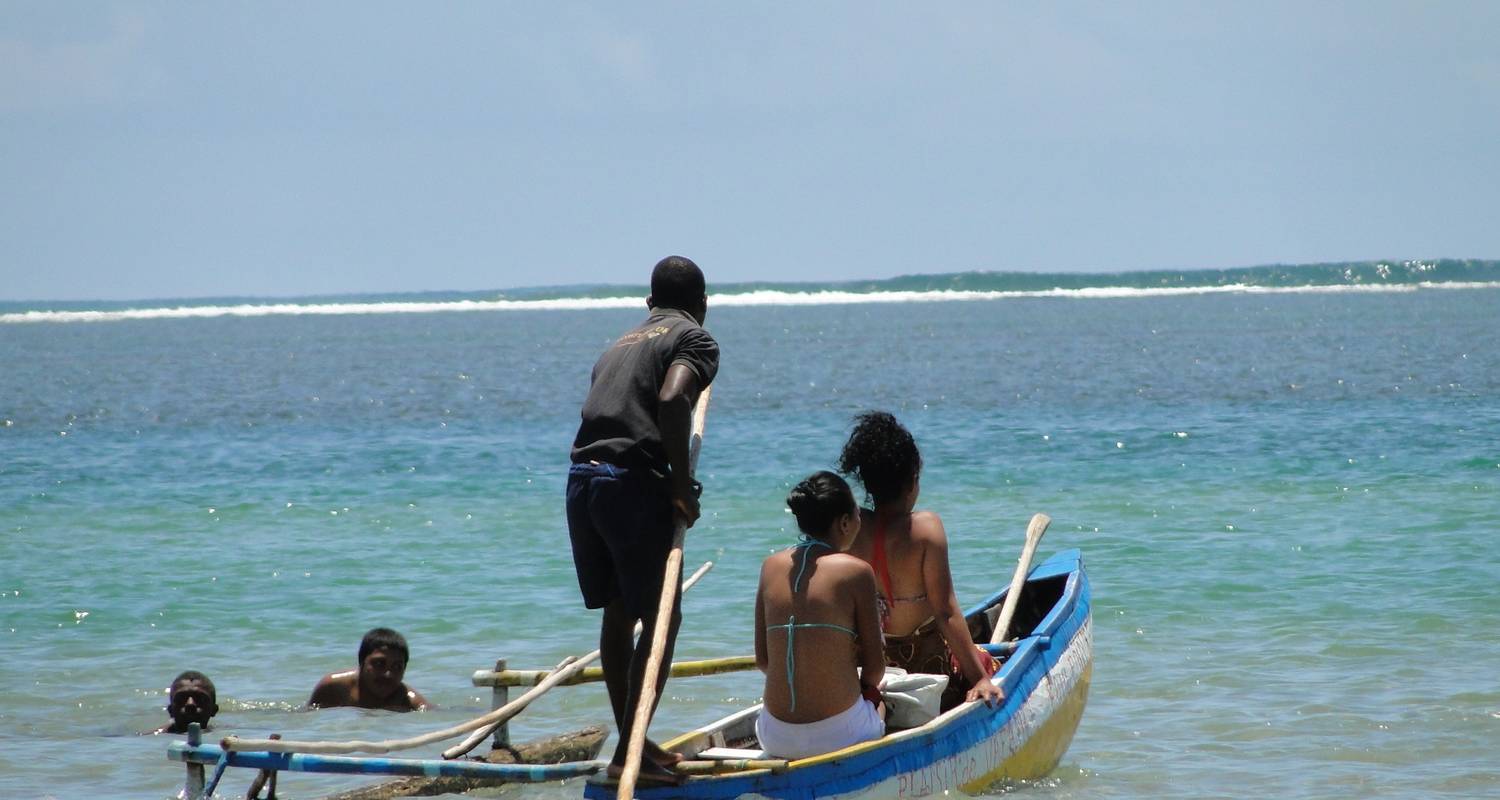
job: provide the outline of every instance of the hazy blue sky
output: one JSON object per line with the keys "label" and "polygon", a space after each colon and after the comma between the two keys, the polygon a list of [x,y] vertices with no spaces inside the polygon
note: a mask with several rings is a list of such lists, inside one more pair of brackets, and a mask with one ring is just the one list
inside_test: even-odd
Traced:
{"label": "hazy blue sky", "polygon": [[948,4],[828,3],[65,3],[0,1],[0,299],[128,298],[479,289],[589,282],[643,282],[652,262],[669,252],[693,256],[713,280],[823,280],[965,270],[1109,271],[1385,258],[1500,256],[1500,2]]}

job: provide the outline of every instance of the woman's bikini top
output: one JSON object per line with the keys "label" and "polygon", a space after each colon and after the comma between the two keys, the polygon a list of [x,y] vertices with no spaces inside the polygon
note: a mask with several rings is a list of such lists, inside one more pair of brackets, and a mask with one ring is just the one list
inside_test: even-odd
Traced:
{"label": "woman's bikini top", "polygon": [[[798,623],[794,614],[789,616],[786,624],[766,626],[768,632],[779,629],[787,632],[786,660],[787,680],[791,702],[791,710],[795,711],[796,705],[794,645],[795,645],[795,631],[800,628],[822,628],[838,630],[857,638],[856,632],[844,626],[830,623]],[[792,588],[793,594],[797,592],[807,565],[808,556],[812,546],[833,547],[827,543],[811,539],[804,539],[793,548],[801,550],[801,565]]]}
{"label": "woman's bikini top", "polygon": [[888,630],[892,610],[896,604],[924,602],[928,599],[925,593],[903,597],[895,597],[886,555],[884,522],[877,517],[873,533],[871,565],[881,583],[883,590],[877,597],[882,629],[884,631]]}

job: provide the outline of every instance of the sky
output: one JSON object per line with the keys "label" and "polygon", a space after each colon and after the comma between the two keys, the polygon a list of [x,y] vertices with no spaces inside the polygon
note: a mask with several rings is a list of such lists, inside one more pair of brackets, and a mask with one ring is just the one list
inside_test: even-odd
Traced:
{"label": "sky", "polygon": [[644,284],[654,261],[673,252],[694,258],[714,281],[829,281],[957,271],[1100,272],[1407,258],[1500,258],[1500,2],[809,3],[0,2],[0,300],[168,298],[478,290],[591,283]]}

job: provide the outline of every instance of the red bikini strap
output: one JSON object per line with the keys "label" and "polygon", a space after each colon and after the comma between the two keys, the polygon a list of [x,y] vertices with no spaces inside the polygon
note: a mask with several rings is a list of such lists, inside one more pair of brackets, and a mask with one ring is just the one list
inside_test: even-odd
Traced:
{"label": "red bikini strap", "polygon": [[872,566],[882,584],[888,602],[893,601],[894,595],[892,583],[888,569],[885,548],[885,532],[883,522],[876,517],[873,539]]}

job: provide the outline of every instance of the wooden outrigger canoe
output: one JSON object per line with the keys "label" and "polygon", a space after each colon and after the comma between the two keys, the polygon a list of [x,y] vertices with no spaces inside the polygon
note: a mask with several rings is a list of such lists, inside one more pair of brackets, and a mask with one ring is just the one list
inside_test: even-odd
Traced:
{"label": "wooden outrigger canoe", "polygon": [[[912,799],[958,791],[976,795],[1001,779],[1041,778],[1057,766],[1072,739],[1084,709],[1092,667],[1091,593],[1079,550],[1067,550],[1032,569],[1027,579],[1007,638],[1020,637],[1013,645],[991,646],[991,651],[1005,660],[993,679],[1004,691],[1005,703],[992,709],[981,703],[964,703],[920,727],[893,732],[880,739],[814,757],[783,762],[759,753],[754,731],[760,705],[736,713],[666,743],[666,748],[683,754],[695,766],[708,767],[676,787],[637,787],[635,795],[642,800],[725,800],[747,796],[805,800],[813,798]],[[976,641],[988,641],[1008,588],[996,593],[965,615]],[[587,800],[615,800],[615,783],[599,774],[587,781],[584,793]]]}

